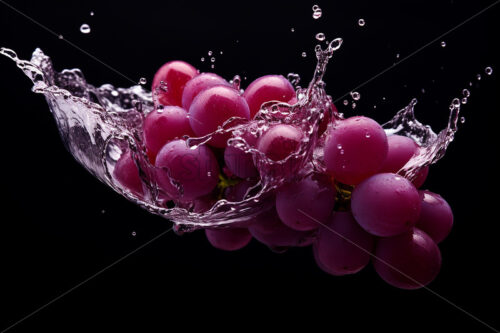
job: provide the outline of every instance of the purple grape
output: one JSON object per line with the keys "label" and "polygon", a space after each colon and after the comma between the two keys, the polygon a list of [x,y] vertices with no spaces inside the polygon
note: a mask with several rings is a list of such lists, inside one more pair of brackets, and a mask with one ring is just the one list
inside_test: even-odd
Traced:
{"label": "purple grape", "polygon": [[313,232],[303,232],[291,229],[284,225],[280,220],[275,208],[273,208],[256,217],[254,222],[250,225],[249,230],[253,237],[262,243],[270,247],[288,247],[299,246],[301,247],[310,245],[313,241]]}
{"label": "purple grape", "polygon": [[297,151],[304,134],[300,128],[292,125],[280,124],[271,127],[258,139],[258,150],[262,152],[270,159],[274,161],[279,161],[283,160],[291,154]]}
{"label": "purple grape", "polygon": [[198,71],[191,65],[183,61],[170,61],[163,65],[157,72],[154,77],[152,84],[152,91],[156,91],[157,88],[161,86],[161,82],[163,82],[165,86],[165,90],[159,90],[159,100],[161,104],[166,105],[182,106],[182,96],[184,88],[187,82],[197,75],[198,75]]}
{"label": "purple grape", "polygon": [[139,175],[139,171],[131,155],[130,151],[126,151],[128,152],[123,153],[119,159],[116,163],[113,172],[113,177],[124,189],[129,191],[138,196],[143,196],[143,189],[142,182]]}
{"label": "purple grape", "polygon": [[451,230],[453,225],[453,214],[450,206],[440,195],[431,192],[427,190],[419,191],[421,198],[421,209],[420,216],[416,224],[417,227],[425,232],[437,243],[439,243],[447,237]]}
{"label": "purple grape", "polygon": [[328,134],[324,149],[324,159],[327,170],[335,179],[344,184],[353,185],[359,184],[363,180],[376,173],[382,165],[387,155],[388,148],[387,137],[384,131],[380,125],[372,119],[360,116],[355,116],[338,122]]}
{"label": "purple grape", "polygon": [[233,251],[238,250],[244,247],[251,241],[252,237],[248,230],[243,228],[232,228],[228,229],[205,229],[206,236],[211,245],[221,250],[229,251]]}
{"label": "purple grape", "polygon": [[204,213],[212,208],[213,206],[217,201],[217,200],[214,196],[210,195],[206,195],[206,196],[199,197],[193,200],[193,207],[192,211],[195,213]]}
{"label": "purple grape", "polygon": [[290,228],[300,231],[305,231],[317,229],[321,223],[326,223],[332,212],[334,207],[335,195],[335,191],[332,184],[328,181],[326,176],[315,174],[303,179],[302,181],[287,184],[278,190],[276,196],[276,210],[282,222]]}
{"label": "purple grape", "polygon": [[368,232],[376,236],[386,237],[400,234],[409,230],[413,227],[418,219],[420,212],[420,197],[418,192],[411,182],[399,175],[390,173],[381,173],[373,176],[365,180],[356,187],[352,193],[351,207],[355,220]]}
{"label": "purple grape", "polygon": [[260,109],[261,105],[266,102],[271,101],[288,102],[296,96],[295,90],[289,81],[284,77],[280,75],[266,75],[255,80],[247,87],[243,95],[249,106],[251,119],[253,119],[256,114]]}
{"label": "purple grape", "polygon": [[[247,103],[237,90],[227,86],[217,86],[207,89],[198,94],[193,100],[188,113],[191,126],[195,134],[199,136],[203,136],[214,132],[228,120],[233,117],[238,117],[247,120],[249,119],[249,109]],[[215,147],[222,148],[226,146],[227,141],[230,137],[231,133],[222,134],[216,135],[210,140],[209,144]]]}
{"label": "purple grape", "polygon": [[370,260],[370,255],[373,250],[375,238],[362,229],[356,222],[350,212],[335,212],[327,223],[319,228],[317,239],[313,246],[316,256],[316,260],[320,268],[333,275],[343,275],[356,273],[366,266]]}
{"label": "purple grape", "polygon": [[244,180],[233,186],[226,188],[225,193],[225,199],[231,202],[238,202],[243,200],[245,195],[250,188],[256,185],[256,181],[252,181]]}
{"label": "purple grape", "polygon": [[[388,153],[383,165],[378,172],[381,173],[396,173],[416,154],[417,154],[420,148],[418,144],[412,139],[404,136],[396,135],[392,135],[388,137]],[[428,174],[429,168],[426,166],[422,168],[413,181],[413,183],[418,189],[423,184]]]}
{"label": "purple grape", "polygon": [[224,79],[218,75],[213,73],[203,73],[196,76],[192,79],[188,81],[184,88],[182,96],[182,107],[187,110],[188,110],[194,98],[202,91],[217,85],[223,85],[230,86],[230,84]]}
{"label": "purple grape", "polygon": [[185,135],[194,136],[194,132],[192,130],[187,117],[187,112],[182,108],[175,106],[166,106],[160,111],[154,110],[147,115],[144,121],[143,127],[145,143],[149,155],[151,160],[154,161],[157,154],[162,147],[168,142],[174,139],[182,138]]}
{"label": "purple grape", "polygon": [[413,229],[403,234],[388,238],[382,238],[378,240],[376,245],[373,264],[376,271],[381,278],[388,283],[393,286],[404,289],[418,289],[430,283],[438,275],[441,265],[441,256],[439,248],[429,235],[414,227]]}
{"label": "purple grape", "polygon": [[193,148],[189,148],[185,140],[175,140],[166,144],[160,151],[157,156],[155,164],[157,168],[157,179],[159,187],[173,198],[184,200],[190,200],[210,193],[215,187],[218,181],[219,171],[219,167],[216,159],[213,153],[207,146],[203,145]]}
{"label": "purple grape", "polygon": [[[259,175],[257,168],[255,167],[252,154],[246,152],[241,149],[232,146],[228,146],[225,150],[224,155],[224,160],[229,171],[238,177],[245,179],[250,178],[257,178]],[[247,132],[241,137],[251,146],[255,146],[257,142],[257,138]]]}

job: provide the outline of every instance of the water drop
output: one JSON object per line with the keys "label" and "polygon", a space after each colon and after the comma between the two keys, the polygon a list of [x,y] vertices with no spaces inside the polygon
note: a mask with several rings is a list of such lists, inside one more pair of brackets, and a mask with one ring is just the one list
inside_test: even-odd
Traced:
{"label": "water drop", "polygon": [[462,124],[465,123],[465,117],[461,117],[460,120],[460,121]]}
{"label": "water drop", "polygon": [[208,173],[207,171],[207,177],[211,177],[212,175],[213,174],[209,171]]}
{"label": "water drop", "polygon": [[63,35],[59,35],[58,37],[61,41],[62,40],[64,39]]}
{"label": "water drop", "polygon": [[353,99],[353,100],[357,101],[359,100],[361,96],[359,92],[350,92],[350,94]]}
{"label": "water drop", "polygon": [[493,71],[492,67],[486,67],[485,69],[485,73],[488,75],[492,75]]}
{"label": "water drop", "polygon": [[82,24],[80,28],[80,32],[84,34],[89,34],[91,32],[91,28],[90,27],[88,24]]}
{"label": "water drop", "polygon": [[370,138],[371,136],[372,135],[368,132],[366,132],[365,135],[366,138]]}
{"label": "water drop", "polygon": [[343,103],[346,107],[349,103],[348,100],[344,100]]}
{"label": "water drop", "polygon": [[340,151],[342,149],[342,145],[341,144],[337,144],[337,147]]}
{"label": "water drop", "polygon": [[107,212],[104,210],[105,209],[101,210],[101,214],[105,214]]}
{"label": "water drop", "polygon": [[200,62],[202,62],[206,61],[205,60],[204,56],[203,58],[202,56],[200,60],[202,61]]}
{"label": "water drop", "polygon": [[131,234],[134,238],[136,236],[136,232],[134,231],[133,230]]}
{"label": "water drop", "polygon": [[467,89],[463,89],[462,94],[464,97],[469,97],[470,95],[470,91]]}
{"label": "water drop", "polygon": [[213,57],[210,59],[212,63],[215,62],[216,58],[215,60],[215,57]]}
{"label": "water drop", "polygon": [[398,59],[400,58],[400,54],[398,53],[396,56],[397,60]]}
{"label": "water drop", "polygon": [[340,152],[341,155],[344,155],[345,153],[344,149],[341,149]]}
{"label": "water drop", "polygon": [[111,92],[111,95],[114,97],[118,97],[119,95],[118,91],[114,90]]}
{"label": "water drop", "polygon": [[362,27],[365,26],[366,23],[364,19],[362,18],[361,17],[358,21],[358,25]]}
{"label": "water drop", "polygon": [[482,78],[480,74],[477,74],[476,77],[477,80],[481,80]]}
{"label": "water drop", "polygon": [[213,52],[212,51],[208,51],[208,56],[212,56]]}
{"label": "water drop", "polygon": [[325,34],[320,32],[321,33],[317,33],[315,37],[318,41],[324,41],[326,37]]}
{"label": "water drop", "polygon": [[213,64],[210,66],[213,70],[215,67],[215,65]]}
{"label": "water drop", "polygon": [[352,109],[355,109],[357,105],[354,101],[352,104]]}
{"label": "water drop", "polygon": [[139,84],[144,85],[147,83],[147,79],[143,77],[141,79],[140,77]]}
{"label": "water drop", "polygon": [[423,93],[425,93],[426,92],[424,88],[422,88],[421,91]]}
{"label": "water drop", "polygon": [[463,97],[461,101],[462,103],[463,104],[467,104],[468,100],[467,96],[466,98],[465,96],[464,99]]}
{"label": "water drop", "polygon": [[446,47],[446,42],[445,41],[441,41],[440,45],[442,46],[440,47],[444,47],[442,48]]}
{"label": "water drop", "polygon": [[456,99],[453,99],[452,104],[453,106],[458,107],[460,106],[461,102],[458,98],[454,98]]}
{"label": "water drop", "polygon": [[220,54],[223,55],[223,51],[220,51]]}
{"label": "water drop", "polygon": [[321,18],[322,14],[322,10],[319,6],[315,5],[313,7],[313,13],[312,15],[313,19],[317,19]]}
{"label": "water drop", "polygon": [[385,101],[386,99],[386,97],[382,97],[382,100]]}
{"label": "water drop", "polygon": [[304,58],[307,57],[307,53],[306,52],[302,52],[301,56]]}
{"label": "water drop", "polygon": [[90,16],[94,16],[94,12],[92,10],[90,13]]}
{"label": "water drop", "polygon": [[377,105],[373,105],[373,108],[376,109],[377,107]]}
{"label": "water drop", "polygon": [[295,29],[293,27],[289,30],[292,32],[295,32]]}

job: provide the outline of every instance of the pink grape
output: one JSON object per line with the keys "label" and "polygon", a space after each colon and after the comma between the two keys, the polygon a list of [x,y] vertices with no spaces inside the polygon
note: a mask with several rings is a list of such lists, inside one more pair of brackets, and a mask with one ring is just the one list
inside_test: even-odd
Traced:
{"label": "pink grape", "polygon": [[142,182],[139,175],[139,171],[131,155],[130,151],[126,151],[128,152],[123,153],[116,163],[113,173],[113,177],[117,180],[120,185],[137,196],[143,196],[143,189]]}
{"label": "pink grape", "polygon": [[[416,154],[417,154],[420,148],[418,144],[412,139],[408,137],[397,135],[392,135],[388,137],[388,154],[381,168],[380,167],[379,173],[396,173]],[[423,184],[428,174],[429,166],[424,166],[413,181],[414,186],[418,188]]]}
{"label": "pink grape", "polygon": [[439,243],[447,237],[451,230],[453,225],[453,215],[450,205],[439,195],[427,190],[419,191],[421,198],[421,211],[420,216],[416,224],[416,227],[424,231],[437,243]]}
{"label": "pink grape", "polygon": [[[252,154],[246,152],[241,149],[231,146],[225,147],[224,158],[225,162],[228,169],[232,173],[238,177],[245,179],[250,178],[257,178],[259,174],[257,168],[255,167]],[[251,147],[255,147],[257,142],[257,138],[249,133],[245,133],[242,137]]]}
{"label": "pink grape", "polygon": [[250,117],[253,118],[260,109],[261,105],[266,102],[271,101],[287,102],[293,99],[296,95],[294,88],[286,78],[280,75],[267,75],[256,79],[247,87],[243,95],[249,105],[250,111]]}
{"label": "pink grape", "polygon": [[182,108],[175,106],[166,106],[161,111],[157,110],[154,110],[147,115],[144,121],[143,127],[145,143],[150,159],[154,160],[159,150],[168,142],[174,139],[181,138],[185,135],[194,136],[194,132],[192,130],[187,117],[187,112]]}
{"label": "pink grape", "polygon": [[333,275],[341,275],[357,273],[369,263],[371,254],[374,247],[375,238],[360,227],[356,222],[350,212],[335,212],[330,219],[325,225],[320,227],[316,241],[313,246],[315,250],[317,258],[320,268]]}
{"label": "pink grape", "polygon": [[411,182],[399,175],[391,173],[381,173],[373,176],[365,180],[352,191],[351,207],[354,217],[359,224],[368,232],[376,236],[386,237],[400,234],[409,230],[414,226],[419,217],[420,211],[420,197],[418,192]]}
{"label": "pink grape", "polygon": [[298,150],[301,141],[304,135],[301,129],[293,125],[279,124],[271,127],[258,139],[258,150],[262,152],[270,159],[274,161],[281,161],[290,155]]}
{"label": "pink grape", "polygon": [[188,110],[194,98],[202,91],[217,85],[223,85],[230,86],[230,84],[224,79],[218,75],[213,73],[203,73],[196,76],[192,79],[188,81],[184,88],[182,96],[182,107],[187,110]]}
{"label": "pink grape", "polygon": [[270,247],[276,247],[307,246],[311,244],[313,240],[313,234],[310,232],[302,232],[287,227],[281,222],[275,208],[273,208],[261,214],[256,217],[254,222],[250,224],[249,230],[253,237],[262,243]]}
{"label": "pink grape", "polygon": [[238,250],[246,246],[250,242],[252,237],[248,230],[243,228],[233,228],[229,229],[205,229],[206,236],[211,245],[219,249],[227,251],[233,251]]}
{"label": "pink grape", "polygon": [[185,140],[173,140],[165,145],[158,154],[156,160],[155,165],[158,169],[157,174],[157,179],[159,187],[173,198],[185,200],[190,200],[210,193],[215,187],[218,181],[219,171],[219,167],[216,159],[213,153],[207,146],[203,145],[193,148],[188,147]]}
{"label": "pink grape", "polygon": [[[318,137],[322,135],[327,129],[328,125],[332,122],[332,118],[329,112],[325,112],[323,118],[320,123],[319,125],[318,132]],[[337,115],[338,111],[334,104],[332,104],[332,113]]]}
{"label": "pink grape", "polygon": [[162,81],[164,82],[166,91],[159,90],[159,100],[161,104],[166,105],[182,106],[182,96],[184,87],[186,83],[198,74],[198,71],[191,65],[183,61],[170,61],[163,65],[155,74],[152,84],[152,91],[156,91],[157,88],[160,87]]}
{"label": "pink grape", "polygon": [[334,207],[335,193],[333,186],[326,177],[316,174],[303,179],[302,181],[287,184],[278,190],[276,196],[276,210],[282,222],[287,226],[293,229],[301,231],[305,231],[317,229],[322,223],[326,223],[332,212]]}
{"label": "pink grape", "polygon": [[[198,94],[194,99],[189,110],[189,118],[191,126],[195,134],[199,136],[203,136],[216,131],[221,126],[229,119],[233,117],[237,117],[249,120],[249,108],[244,98],[239,94],[237,90],[227,86],[216,86],[207,89]],[[222,135],[216,135],[210,140],[209,144],[215,147],[221,148],[226,146],[227,140],[230,136],[230,133]]]}
{"label": "pink grape", "polygon": [[375,258],[373,262],[375,270],[382,279],[393,286],[404,289],[418,289],[430,283],[437,275],[441,266],[441,254],[439,248],[429,235],[419,229],[415,228],[405,233],[392,237],[379,239],[376,245],[375,254]]}
{"label": "pink grape", "polygon": [[381,126],[376,122],[369,118],[360,116],[356,116],[338,122],[334,128],[328,133],[324,149],[324,159],[327,170],[337,180],[342,183],[350,185],[357,185],[364,179],[376,173],[382,165],[387,155],[388,148],[387,137]]}

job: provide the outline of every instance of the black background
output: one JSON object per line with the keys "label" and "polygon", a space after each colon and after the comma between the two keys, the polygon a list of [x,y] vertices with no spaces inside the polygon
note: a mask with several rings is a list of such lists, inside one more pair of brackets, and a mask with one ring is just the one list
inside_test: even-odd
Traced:
{"label": "black background", "polygon": [[[177,325],[186,329],[280,329],[323,326],[326,331],[352,332],[356,331],[418,332],[459,328],[473,332],[490,331],[484,326],[426,290],[403,291],[388,286],[368,267],[355,276],[331,277],[315,267],[310,249],[295,249],[277,255],[255,241],[239,252],[227,253],[211,248],[201,231],[179,237],[171,232],[14,327],[11,332],[48,331],[167,331]],[[147,77],[149,82],[158,66],[171,59],[183,59],[208,72],[209,63],[199,61],[212,49],[216,55],[216,72],[229,79],[237,73],[244,77],[243,87],[262,74],[296,72],[309,81],[316,61],[312,58],[316,32],[324,32],[328,39],[344,37],[344,45],[331,62],[325,77],[328,92],[336,99],[394,63],[399,52],[401,59],[487,6],[494,1],[233,1],[229,2],[157,1],[40,1],[10,0],[9,3],[132,79]],[[0,331],[169,228],[169,223],[134,206],[92,177],[64,149],[44,98],[30,92],[31,84],[8,58],[0,58],[1,165],[2,211],[0,226]],[[417,116],[437,129],[445,127],[450,101],[473,81],[471,101],[462,109],[466,119],[444,159],[432,167],[425,187],[444,196],[455,211],[455,225],[450,237],[440,245],[444,263],[440,274],[429,288],[500,330],[499,308],[498,237],[500,229],[498,217],[498,132],[499,54],[497,50],[500,4],[443,38],[448,46],[441,48],[440,40],[358,90],[362,97],[354,111],[337,104],[346,115],[363,114],[384,122],[413,98],[418,97]],[[51,56],[57,69],[81,67],[90,83],[129,86],[130,82],[0,3],[0,45],[14,49],[25,60],[37,46]],[[323,17],[313,21],[311,6],[316,3],[323,9]],[[88,23],[93,31],[88,36],[78,31],[82,23]],[[488,65],[496,70],[490,78],[483,74]],[[364,28],[357,25],[359,17],[367,20]],[[484,75],[481,81],[474,79],[479,72]]]}

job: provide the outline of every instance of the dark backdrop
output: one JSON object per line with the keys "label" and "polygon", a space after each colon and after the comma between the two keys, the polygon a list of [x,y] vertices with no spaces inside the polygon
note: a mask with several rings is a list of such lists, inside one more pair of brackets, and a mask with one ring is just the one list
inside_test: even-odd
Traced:
{"label": "dark backdrop", "polygon": [[[355,276],[331,277],[315,267],[310,249],[295,249],[277,255],[255,241],[239,252],[227,253],[211,248],[201,231],[179,237],[171,232],[14,327],[11,332],[46,331],[99,331],[124,329],[164,331],[174,327],[238,330],[244,328],[264,329],[322,325],[326,331],[362,331],[414,332],[462,329],[472,332],[488,332],[484,326],[426,290],[404,291],[387,286],[369,267]],[[494,1],[315,1],[323,10],[323,18],[312,20],[312,1],[204,1],[45,1],[9,0],[12,5],[133,79],[147,77],[150,83],[155,70],[167,60],[183,59],[208,72],[209,65],[200,61],[210,49],[216,52],[216,72],[229,79],[236,73],[248,78],[243,85],[263,74],[296,72],[309,81],[315,62],[312,56],[316,32],[324,32],[329,39],[340,36],[346,41],[329,66],[325,79],[328,92],[336,99],[397,61],[396,54],[403,58],[488,5]],[[30,92],[31,84],[9,60],[0,56],[1,86],[2,217],[0,224],[0,331],[167,229],[169,222],[135,207],[88,174],[64,149],[43,97]],[[339,106],[347,115],[364,114],[383,122],[414,97],[418,97],[417,115],[438,130],[446,125],[449,101],[473,81],[471,101],[462,111],[466,119],[444,159],[432,167],[425,187],[443,195],[455,210],[455,226],[449,238],[441,244],[443,268],[430,288],[499,330],[498,215],[498,130],[499,54],[497,50],[500,4],[445,37],[445,49],[437,42],[358,90],[362,97],[355,111]],[[80,67],[90,83],[127,86],[131,83],[0,3],[0,45],[14,49],[24,59],[38,46],[51,56],[58,69]],[[474,78],[488,66],[494,66],[494,74],[479,81]],[[92,31],[88,36],[78,31],[82,23],[90,24]],[[359,17],[366,20],[364,28],[357,25]]]}

